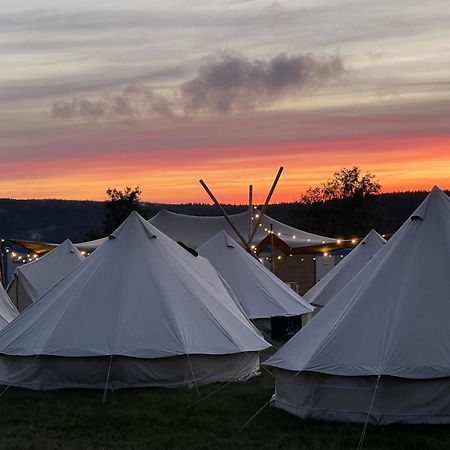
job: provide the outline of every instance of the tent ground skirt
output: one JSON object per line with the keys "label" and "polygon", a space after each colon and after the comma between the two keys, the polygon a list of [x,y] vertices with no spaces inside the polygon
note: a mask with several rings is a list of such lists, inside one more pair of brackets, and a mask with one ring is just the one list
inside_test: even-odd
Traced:
{"label": "tent ground skirt", "polygon": [[166,387],[170,388],[191,387],[217,382],[244,381],[258,373],[259,367],[259,356],[257,352],[245,352],[237,354],[217,355],[185,355],[163,358],[148,359],[119,356],[91,357],[29,356],[16,356],[0,355],[0,384],[37,390],[50,390],[66,388],[83,388],[104,389],[109,372],[108,389],[114,390],[124,388],[151,387]]}
{"label": "tent ground skirt", "polygon": [[328,421],[364,423],[368,418],[369,423],[379,425],[387,425],[396,423],[413,424],[450,424],[450,378],[426,379],[411,379],[383,376],[379,380],[370,414],[368,414],[377,382],[377,377],[348,377],[308,372],[298,373],[281,369],[275,369],[276,387],[273,399],[273,405],[300,417]]}

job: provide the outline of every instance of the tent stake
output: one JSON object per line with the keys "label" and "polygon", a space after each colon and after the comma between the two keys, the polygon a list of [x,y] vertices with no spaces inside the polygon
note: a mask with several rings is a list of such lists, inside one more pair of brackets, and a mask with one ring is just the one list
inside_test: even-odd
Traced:
{"label": "tent stake", "polygon": [[371,414],[375,399],[375,397],[378,387],[381,376],[382,375],[378,375],[376,382],[376,383],[371,401],[367,415],[362,432],[360,438],[358,445],[357,450],[361,450],[364,443],[365,438],[369,420]]}
{"label": "tent stake", "polygon": [[111,368],[113,355],[110,355],[110,359],[108,369],[107,377],[104,390],[102,402],[103,404],[106,402],[107,392],[109,381]]}
{"label": "tent stake", "polygon": [[188,362],[190,369],[192,377],[192,381],[196,389],[197,395],[199,398],[200,396],[200,391],[198,386],[196,382],[195,375],[191,362],[189,354],[185,354],[187,355]]}

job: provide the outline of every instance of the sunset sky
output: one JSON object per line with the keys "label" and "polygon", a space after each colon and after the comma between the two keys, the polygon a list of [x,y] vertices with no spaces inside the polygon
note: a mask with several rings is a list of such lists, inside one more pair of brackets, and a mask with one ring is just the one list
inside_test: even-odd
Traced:
{"label": "sunset sky", "polygon": [[0,0],[0,197],[33,198],[104,199],[106,188],[141,185],[144,200],[159,202],[209,201],[197,180],[204,178],[222,202],[245,202],[248,183],[254,183],[257,201],[262,201],[279,166],[286,168],[273,201],[293,201],[310,186],[319,184],[341,168],[356,165],[377,175],[385,191],[431,188],[435,183],[443,188],[450,188],[450,2],[429,0],[222,0],[167,0],[163,2],[143,0],[79,0],[72,2],[57,0]]}

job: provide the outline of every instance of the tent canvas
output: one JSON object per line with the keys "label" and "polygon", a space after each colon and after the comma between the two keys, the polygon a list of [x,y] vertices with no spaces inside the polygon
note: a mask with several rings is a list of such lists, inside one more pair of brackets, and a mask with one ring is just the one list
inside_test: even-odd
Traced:
{"label": "tent canvas", "polygon": [[[449,294],[450,290],[450,198],[436,187],[398,231],[352,280],[290,341],[268,360],[267,364],[276,368],[276,386],[275,404],[303,416],[341,420],[362,420],[368,417],[369,399],[379,384],[376,405],[369,418],[372,422],[381,423],[399,422],[450,423],[450,399],[437,401],[438,395],[450,381],[450,338],[449,334],[450,312]],[[393,392],[397,396],[396,408],[388,398]],[[396,378],[396,386],[392,389],[392,377]],[[291,378],[291,389],[285,383]]]}
{"label": "tent canvas", "polygon": [[317,283],[304,295],[304,299],[315,306],[323,307],[335,295],[352,279],[383,246],[387,241],[374,230],[371,230],[365,238],[338,264]]}
{"label": "tent canvas", "polygon": [[19,313],[15,306],[14,306],[4,288],[0,285],[0,329],[4,328],[5,326],[17,317]]}
{"label": "tent canvas", "polygon": [[[197,248],[215,236],[219,232],[224,231],[234,239],[240,242],[239,238],[223,216],[198,216],[176,213],[163,209],[156,214],[149,222],[175,241],[180,241],[192,248]],[[260,226],[257,230],[252,243],[257,245],[267,237],[271,224],[278,236],[292,248],[335,243],[336,239],[322,236],[306,232],[287,225],[270,217],[265,215]],[[243,236],[248,235],[249,212],[229,215],[232,222]],[[106,238],[76,244],[78,248],[91,252],[105,242]],[[255,210],[255,215],[260,213]]]}
{"label": "tent canvas", "polygon": [[[208,269],[206,278],[200,276],[209,262],[203,258],[194,256],[147,222],[136,213],[132,213],[104,244],[0,333],[0,383],[37,389],[51,389],[63,387],[83,387],[104,388],[108,365],[111,360],[109,388],[140,386],[175,386],[241,379],[251,376],[257,371],[259,364],[258,352],[270,346],[228,294],[213,268]],[[32,366],[27,370],[23,370],[25,365]]]}
{"label": "tent canvas", "polygon": [[75,268],[79,263],[85,259],[78,249],[67,239],[53,250],[43,256],[37,260],[23,265],[17,268],[10,283],[7,288],[7,292],[19,311],[26,309],[30,304],[34,302],[47,291],[57,282]]}
{"label": "tent canvas", "polygon": [[257,319],[281,316],[302,315],[310,312],[314,309],[300,296],[266,268],[243,248],[224,231],[221,231],[197,249],[199,254],[207,258],[232,289],[246,314],[251,319]]}

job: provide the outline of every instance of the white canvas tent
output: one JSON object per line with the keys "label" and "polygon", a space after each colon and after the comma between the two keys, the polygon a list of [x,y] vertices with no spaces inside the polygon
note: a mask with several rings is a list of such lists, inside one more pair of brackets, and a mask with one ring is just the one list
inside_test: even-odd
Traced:
{"label": "white canvas tent", "polygon": [[434,188],[427,198],[398,231],[352,280],[290,341],[268,360],[267,364],[275,367],[276,389],[274,400],[276,406],[303,417],[345,421],[369,421],[373,423],[386,424],[397,422],[410,423],[450,423],[450,398],[447,394],[450,382],[450,200],[439,188]]}
{"label": "white canvas tent", "polygon": [[[104,244],[0,333],[0,383],[36,389],[52,389],[70,387],[105,388],[107,379],[109,388],[149,386],[190,386],[213,382],[245,379],[253,375],[259,368],[259,351],[269,346],[255,327],[250,323],[222,285],[217,274],[206,259],[194,256],[147,222],[136,213],[132,213]],[[199,272],[206,272],[207,276],[200,277]]]}
{"label": "white canvas tent", "polygon": [[197,249],[199,254],[207,258],[232,289],[246,314],[251,319],[259,319],[283,316],[300,315],[311,312],[313,308],[276,276],[266,268],[235,241],[225,231],[221,231]]}
{"label": "white canvas tent", "polygon": [[[240,243],[236,234],[223,216],[196,216],[171,212],[163,209],[148,221],[175,241],[181,241],[188,246],[195,249],[216,235],[219,231],[224,231]],[[268,215],[264,215],[252,241],[253,245],[258,245],[269,235],[271,226],[275,235],[292,249],[303,247],[310,247],[327,244],[333,244],[338,241],[333,238],[318,235],[294,228],[272,218]],[[243,212],[236,214],[228,215],[231,221],[243,236],[248,236],[249,220],[249,212]],[[107,237],[79,243],[74,245],[80,250],[91,252],[107,241]],[[260,211],[254,210],[254,220],[257,220]],[[30,243],[29,241],[16,241],[23,244]],[[49,243],[41,243],[45,246],[53,246]]]}
{"label": "white canvas tent", "polygon": [[[162,210],[148,221],[176,241],[181,241],[193,248],[197,248],[212,238],[220,231],[224,231],[234,239],[238,238],[223,216],[197,216],[175,213],[166,210]],[[260,243],[268,234],[271,224],[275,234],[292,248],[305,246],[320,245],[326,243],[335,243],[335,239],[321,236],[303,231],[287,225],[272,218],[264,214],[261,224],[256,233],[252,243],[256,245]],[[247,236],[248,232],[249,216],[249,212],[244,212],[228,216],[232,222],[243,236]],[[259,212],[255,210],[255,219]]]}
{"label": "white canvas tent", "polygon": [[387,242],[384,238],[378,234],[375,230],[371,230],[365,238],[338,264],[317,283],[304,295],[304,299],[315,306],[323,307],[335,295],[354,277],[383,246]]}
{"label": "white canvas tent", "polygon": [[12,303],[9,297],[1,284],[0,285],[0,329],[4,328],[5,326],[18,316],[19,312]]}
{"label": "white canvas tent", "polygon": [[37,260],[23,265],[17,268],[10,283],[7,288],[7,292],[19,311],[22,311],[41,296],[82,261],[85,259],[78,249],[74,246],[70,240],[66,240],[54,249]]}

